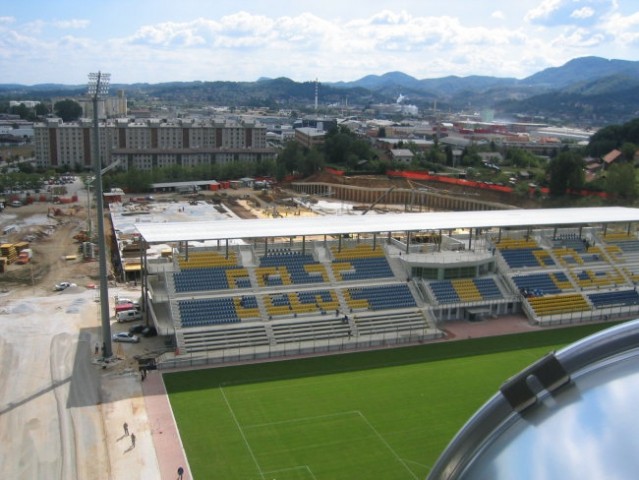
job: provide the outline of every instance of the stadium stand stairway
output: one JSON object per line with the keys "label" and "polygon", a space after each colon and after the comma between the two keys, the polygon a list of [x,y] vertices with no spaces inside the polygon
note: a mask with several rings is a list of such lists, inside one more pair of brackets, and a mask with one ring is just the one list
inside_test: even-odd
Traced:
{"label": "stadium stand stairway", "polygon": [[[348,311],[349,309],[347,302],[343,293],[341,289],[337,288],[338,282],[333,271],[332,267],[332,263],[329,259],[328,261],[322,262],[325,267],[328,280],[331,287],[334,291],[336,295],[339,305],[339,309],[343,311]],[[328,258],[328,253],[324,253],[324,257]]]}
{"label": "stadium stand stairway", "polygon": [[265,331],[267,336],[269,340],[269,344],[271,345],[275,345],[276,341],[274,333],[271,324],[265,321],[264,325]]}

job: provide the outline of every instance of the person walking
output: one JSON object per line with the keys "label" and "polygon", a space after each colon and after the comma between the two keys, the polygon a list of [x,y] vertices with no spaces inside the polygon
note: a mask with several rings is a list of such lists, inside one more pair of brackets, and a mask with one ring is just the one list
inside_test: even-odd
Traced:
{"label": "person walking", "polygon": [[136,438],[135,434],[132,433],[131,436],[131,442],[132,448],[135,448]]}
{"label": "person walking", "polygon": [[124,422],[123,427],[124,432],[125,436],[127,436],[129,435],[128,424],[127,422]]}
{"label": "person walking", "polygon": [[178,480],[183,480],[184,469],[181,465],[177,470],[178,476]]}

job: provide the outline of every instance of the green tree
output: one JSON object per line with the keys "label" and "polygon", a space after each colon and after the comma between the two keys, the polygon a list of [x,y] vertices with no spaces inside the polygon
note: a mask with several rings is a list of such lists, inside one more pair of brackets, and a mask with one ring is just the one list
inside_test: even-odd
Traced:
{"label": "green tree", "polygon": [[35,115],[40,117],[48,115],[50,113],[49,108],[45,103],[42,102],[35,105]]}
{"label": "green tree", "polygon": [[629,162],[632,162],[638,149],[636,144],[635,144],[631,142],[624,142],[621,147],[621,149],[620,149],[625,160]]}
{"label": "green tree", "polygon": [[69,122],[77,120],[82,114],[82,107],[76,102],[67,98],[66,100],[59,101],[54,104],[54,110],[55,114],[59,117],[65,122]]}
{"label": "green tree", "polygon": [[19,105],[11,107],[10,109],[10,113],[19,115],[21,119],[30,120],[34,119],[34,114],[32,110],[28,108],[25,104],[21,103]]}
{"label": "green tree", "polygon": [[560,196],[565,195],[568,189],[572,189],[576,190],[583,187],[585,179],[583,158],[574,152],[568,151],[563,151],[556,158],[552,160],[548,166],[549,182],[549,188],[551,196]]}
{"label": "green tree", "polygon": [[28,174],[34,174],[35,172],[35,168],[32,163],[27,162],[23,162],[18,164],[18,168],[20,172]]}
{"label": "green tree", "polygon": [[519,168],[534,168],[539,165],[539,161],[538,157],[531,153],[523,149],[519,148],[511,148],[507,150],[505,158],[507,163]]}
{"label": "green tree", "polygon": [[313,147],[305,156],[300,165],[300,171],[303,175],[308,176],[313,174],[320,170],[325,164],[323,154]]}
{"label": "green tree", "polygon": [[332,128],[326,135],[323,149],[324,157],[330,164],[345,165],[349,165],[349,160],[352,162],[353,155],[357,156],[358,160],[369,160],[373,158],[373,152],[368,142],[360,138],[346,127],[340,126],[337,128]]}
{"label": "green tree", "polygon": [[277,161],[278,167],[282,167],[285,173],[292,173],[297,170],[300,162],[304,155],[301,145],[297,142],[292,141],[287,143],[282,151],[278,154]]}
{"label": "green tree", "polygon": [[[445,165],[447,159],[446,157],[446,153],[441,150],[436,144],[429,151],[427,157],[428,162],[436,164]],[[451,163],[452,161],[452,150],[451,152]]]}
{"label": "green tree", "polygon": [[342,128],[332,128],[326,135],[324,145],[324,151],[329,163],[344,165],[346,161],[352,142],[350,132]]}
{"label": "green tree", "polygon": [[453,150],[451,146],[447,144],[444,148],[444,151],[447,165],[452,165],[453,163]]}
{"label": "green tree", "polygon": [[620,164],[613,164],[606,172],[605,190],[612,198],[620,198],[628,200],[632,200],[636,198],[637,194],[637,187],[635,175],[635,170],[632,164],[626,163],[622,163]]}
{"label": "green tree", "polygon": [[626,142],[639,144],[639,117],[621,125],[613,125],[607,126],[597,131],[591,138],[587,148],[588,154],[596,157],[600,157],[611,151],[612,149],[619,148]]}
{"label": "green tree", "polygon": [[[461,159],[461,166],[482,166],[482,160],[479,154],[477,147],[473,146],[468,146],[463,149]],[[451,149],[450,163],[452,166],[452,151]],[[448,154],[447,157],[448,160]]]}

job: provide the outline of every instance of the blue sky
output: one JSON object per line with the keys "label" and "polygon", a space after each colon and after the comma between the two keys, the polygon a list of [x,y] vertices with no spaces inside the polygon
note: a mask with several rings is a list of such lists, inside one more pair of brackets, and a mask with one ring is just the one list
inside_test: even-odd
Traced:
{"label": "blue sky", "polygon": [[420,79],[447,76],[487,75],[522,78],[548,67],[558,66],[575,57],[595,55],[610,58],[639,60],[639,2],[633,0],[438,0],[294,1],[286,0],[212,1],[192,0],[3,0],[0,12],[0,83],[48,83],[83,84],[91,71],[110,71],[113,83],[213,80],[253,81],[261,77],[288,77],[298,81],[347,81],[398,70]]}

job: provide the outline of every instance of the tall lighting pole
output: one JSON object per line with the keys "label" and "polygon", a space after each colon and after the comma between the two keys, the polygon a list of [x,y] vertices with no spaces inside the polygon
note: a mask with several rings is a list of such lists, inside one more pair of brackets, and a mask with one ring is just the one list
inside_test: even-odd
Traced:
{"label": "tall lighting pole", "polygon": [[107,93],[109,84],[110,74],[98,72],[89,74],[88,94],[92,96],[93,108],[93,164],[95,171],[95,178],[96,210],[98,233],[100,305],[101,309],[101,321],[103,344],[103,354],[106,359],[113,356],[112,348],[109,309],[108,276],[107,265],[107,252],[104,228],[104,217],[103,196],[99,136],[98,103],[100,96]]}

